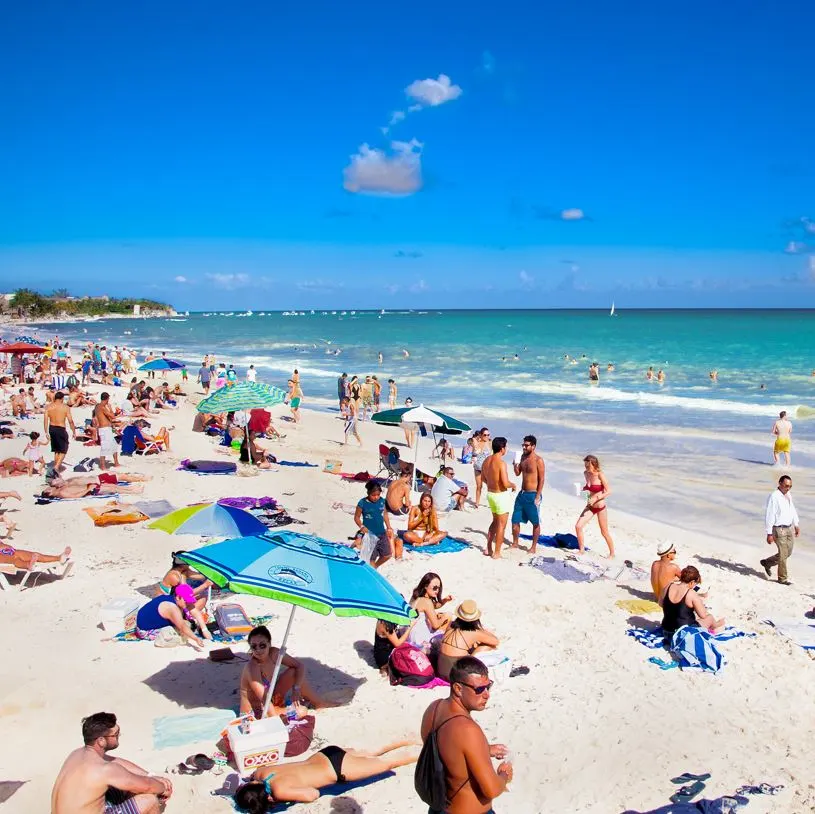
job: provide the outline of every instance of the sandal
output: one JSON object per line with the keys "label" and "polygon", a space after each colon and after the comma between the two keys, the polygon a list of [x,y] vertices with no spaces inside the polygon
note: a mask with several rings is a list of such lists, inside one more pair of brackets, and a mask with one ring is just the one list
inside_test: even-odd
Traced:
{"label": "sandal", "polygon": [[191,767],[199,773],[211,770],[215,765],[215,761],[210,758],[206,755],[202,753],[198,753],[187,758],[185,764],[189,767]]}

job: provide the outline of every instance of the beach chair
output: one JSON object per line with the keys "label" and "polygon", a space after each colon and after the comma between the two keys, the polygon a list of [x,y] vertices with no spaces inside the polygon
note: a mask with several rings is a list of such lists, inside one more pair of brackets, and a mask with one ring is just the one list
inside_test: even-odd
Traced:
{"label": "beach chair", "polygon": [[395,460],[392,456],[390,448],[384,444],[379,444],[379,450],[380,468],[377,473],[377,478],[382,472],[386,473],[386,481],[388,482],[399,477],[401,474],[402,469],[398,452]]}
{"label": "beach chair", "polygon": [[21,591],[33,576],[32,587],[43,573],[61,579],[69,575],[73,569],[74,563],[70,558],[63,563],[57,562],[35,563],[32,569],[19,568],[10,563],[0,563],[0,589],[9,591],[12,587],[6,576],[24,575],[17,587]]}
{"label": "beach chair", "polygon": [[146,440],[140,432],[134,437],[134,440],[137,454],[141,454],[160,453],[166,449],[167,439],[168,434],[166,428],[162,427],[156,434],[152,440]]}

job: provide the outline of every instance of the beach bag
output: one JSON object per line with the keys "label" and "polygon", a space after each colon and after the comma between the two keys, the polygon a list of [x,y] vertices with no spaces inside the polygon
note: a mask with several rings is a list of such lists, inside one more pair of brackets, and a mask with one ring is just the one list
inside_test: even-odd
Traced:
{"label": "beach bag", "polygon": [[422,650],[406,643],[395,648],[392,652],[389,659],[389,677],[391,685],[416,686],[422,686],[431,682],[435,677],[432,665],[427,656]]}
{"label": "beach bag", "polygon": [[225,603],[219,605],[214,612],[218,627],[223,635],[226,637],[238,636],[248,634],[254,627],[245,612],[242,606],[236,603]]}
{"label": "beach bag", "polygon": [[[417,794],[422,801],[429,806],[430,810],[436,812],[444,811],[448,804],[445,772],[445,768],[440,756],[437,738],[437,732],[451,717],[437,728],[432,728],[424,743],[416,763],[414,774],[414,786]],[[435,723],[435,711],[433,721]]]}

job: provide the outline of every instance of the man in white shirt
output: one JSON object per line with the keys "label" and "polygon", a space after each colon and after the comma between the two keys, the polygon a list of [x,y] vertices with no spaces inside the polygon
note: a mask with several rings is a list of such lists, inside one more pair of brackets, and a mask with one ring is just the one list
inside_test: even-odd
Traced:
{"label": "man in white shirt", "polygon": [[454,470],[450,467],[445,467],[443,471],[437,478],[432,488],[431,493],[434,507],[437,512],[446,512],[456,509],[460,509],[467,495],[466,487],[460,487],[454,480]]}
{"label": "man in white shirt", "polygon": [[768,544],[775,543],[778,548],[778,553],[760,561],[769,579],[772,577],[771,568],[778,566],[778,583],[789,585],[786,562],[793,552],[794,540],[800,533],[799,518],[790,494],[792,483],[791,477],[785,474],[779,480],[777,489],[772,492],[767,501],[765,520],[766,539]]}
{"label": "man in white shirt", "polygon": [[249,367],[246,373],[246,380],[248,383],[252,383],[256,382],[257,373],[255,369],[253,364],[249,366]]}

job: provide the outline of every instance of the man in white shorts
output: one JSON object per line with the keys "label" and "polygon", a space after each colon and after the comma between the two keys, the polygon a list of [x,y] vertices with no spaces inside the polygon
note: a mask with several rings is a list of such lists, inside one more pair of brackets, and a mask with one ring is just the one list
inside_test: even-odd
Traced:
{"label": "man in white shorts", "polygon": [[114,467],[119,467],[118,452],[118,447],[115,437],[113,425],[114,413],[110,405],[108,392],[103,392],[100,397],[100,402],[94,407],[94,420],[97,426],[100,445],[100,469],[104,471],[107,467],[106,458],[112,457]]}

